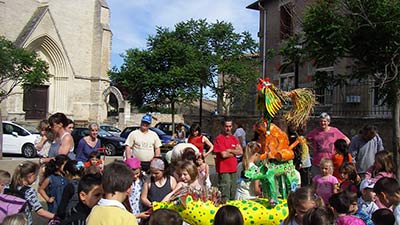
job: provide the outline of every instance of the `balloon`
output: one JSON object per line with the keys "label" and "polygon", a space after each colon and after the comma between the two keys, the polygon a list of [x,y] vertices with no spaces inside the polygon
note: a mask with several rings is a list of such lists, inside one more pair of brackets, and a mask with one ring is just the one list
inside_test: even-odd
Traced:
{"label": "balloon", "polygon": [[[233,200],[226,202],[226,205],[232,205],[238,207],[243,216],[244,222],[245,225],[277,225],[288,216],[288,209],[286,199],[279,199],[277,204],[273,207],[269,204],[269,200],[264,198],[258,198],[260,199],[248,200]],[[193,200],[192,196],[188,195],[185,200],[170,202],[153,202],[153,210],[156,210],[160,208],[167,208],[178,212],[186,222],[192,225],[213,225],[215,214],[222,205],[217,206],[211,201],[204,202],[200,200]],[[185,201],[184,203],[180,201]]]}

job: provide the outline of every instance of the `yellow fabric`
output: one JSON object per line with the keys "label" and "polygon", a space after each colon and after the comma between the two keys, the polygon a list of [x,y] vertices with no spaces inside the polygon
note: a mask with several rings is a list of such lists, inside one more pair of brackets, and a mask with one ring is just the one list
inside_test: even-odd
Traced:
{"label": "yellow fabric", "polygon": [[138,225],[136,218],[132,213],[128,212],[128,211],[116,206],[95,206],[92,210],[87,219],[87,225]]}

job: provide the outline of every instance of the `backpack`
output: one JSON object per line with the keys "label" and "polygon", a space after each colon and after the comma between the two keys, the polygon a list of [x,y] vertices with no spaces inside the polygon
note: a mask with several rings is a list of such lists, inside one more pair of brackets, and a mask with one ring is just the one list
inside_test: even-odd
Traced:
{"label": "backpack", "polygon": [[66,208],[66,216],[70,216],[72,212],[72,210],[79,202],[78,188],[79,180],[75,179],[70,182],[73,185],[74,189],[74,193],[70,200],[69,201]]}
{"label": "backpack", "polygon": [[0,194],[0,223],[3,221],[6,216],[15,214],[17,213],[24,212],[26,207],[28,205],[26,200],[25,199],[25,194],[26,190],[30,187],[26,186],[22,186],[21,190],[14,190],[6,189],[4,190],[5,194]]}

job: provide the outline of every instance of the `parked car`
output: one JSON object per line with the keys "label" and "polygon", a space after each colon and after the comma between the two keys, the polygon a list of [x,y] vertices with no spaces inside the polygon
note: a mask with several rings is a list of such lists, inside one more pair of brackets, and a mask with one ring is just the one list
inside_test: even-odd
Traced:
{"label": "parked car", "polygon": [[[98,137],[101,142],[101,146],[106,148],[106,155],[110,156],[115,155],[118,153],[122,153],[124,151],[125,147],[125,138],[118,137],[100,128],[99,130]],[[88,128],[80,127],[75,127],[72,133],[75,145],[75,149],[76,149],[81,138],[85,136],[89,135],[89,130]]]}
{"label": "parked car", "polygon": [[[163,131],[167,134],[172,136],[173,135],[172,128],[172,123],[170,122],[160,122],[156,124],[155,127],[158,128]],[[184,128],[186,135],[186,139],[189,135],[190,131],[190,126],[187,124],[183,124],[183,128]],[[175,130],[176,128],[179,123],[175,123]],[[174,133],[176,133],[175,131]]]}
{"label": "parked car", "polygon": [[100,127],[102,129],[106,131],[107,131],[115,136],[120,136],[121,132],[122,131],[118,128],[112,125],[105,124],[101,124]]}
{"label": "parked car", "polygon": [[35,127],[26,125],[21,125],[14,122],[6,121],[2,121],[3,131],[3,147],[2,149],[3,153],[20,154],[27,158],[34,158],[37,154],[34,144],[35,140],[40,137],[39,133]]}
{"label": "parked car", "polygon": [[[171,135],[172,135],[172,123],[170,122],[160,122],[156,124],[155,127],[158,128],[166,133],[166,134]],[[190,125],[186,124],[183,124],[184,129],[185,129],[186,137],[187,139],[190,133]],[[207,137],[212,143],[213,141],[213,140],[211,136],[208,133],[202,132],[202,135]],[[176,126],[180,123],[175,123],[175,129],[176,127]]]}
{"label": "parked car", "polygon": [[[160,139],[162,144],[161,149],[163,151],[172,149],[173,145],[173,140],[171,135],[168,135],[163,131],[155,127],[150,127],[149,129],[154,132],[158,135]],[[126,127],[122,132],[120,136],[121,138],[125,138],[126,139],[130,133],[131,132],[140,128],[140,126],[133,126],[131,127]]]}

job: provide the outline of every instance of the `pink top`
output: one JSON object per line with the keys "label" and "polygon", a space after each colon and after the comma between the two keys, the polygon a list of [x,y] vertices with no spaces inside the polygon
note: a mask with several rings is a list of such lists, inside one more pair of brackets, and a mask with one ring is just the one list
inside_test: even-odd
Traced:
{"label": "pink top", "polygon": [[333,193],[335,185],[339,182],[338,181],[333,175],[331,175],[324,177],[320,175],[317,175],[313,177],[312,181],[314,182],[316,189],[316,193],[323,199],[325,204],[329,204],[328,200]]}
{"label": "pink top", "polygon": [[348,215],[344,215],[346,216],[341,216],[336,219],[335,224],[336,225],[365,225],[365,222],[359,218],[358,218],[354,216]]}
{"label": "pink top", "polygon": [[324,131],[320,128],[317,128],[313,130],[309,133],[307,135],[307,139],[312,142],[312,146],[313,156],[312,164],[315,166],[319,166],[320,160],[323,158],[327,158],[331,159],[335,152],[334,142],[339,139],[346,139],[347,137],[340,131],[337,128],[333,127],[329,127],[329,131]]}

